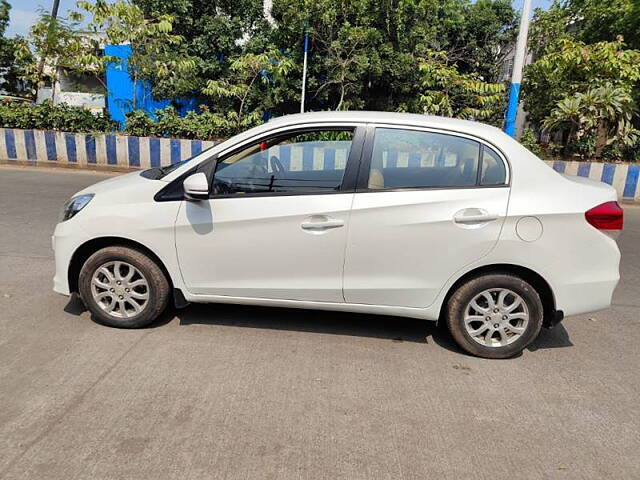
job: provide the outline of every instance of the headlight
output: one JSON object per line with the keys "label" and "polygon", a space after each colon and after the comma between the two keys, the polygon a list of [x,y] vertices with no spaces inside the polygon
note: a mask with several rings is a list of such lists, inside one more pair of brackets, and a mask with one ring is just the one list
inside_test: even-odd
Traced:
{"label": "headlight", "polygon": [[60,217],[60,222],[68,220],[72,218],[88,204],[94,196],[94,194],[84,194],[72,198],[65,203],[62,213]]}

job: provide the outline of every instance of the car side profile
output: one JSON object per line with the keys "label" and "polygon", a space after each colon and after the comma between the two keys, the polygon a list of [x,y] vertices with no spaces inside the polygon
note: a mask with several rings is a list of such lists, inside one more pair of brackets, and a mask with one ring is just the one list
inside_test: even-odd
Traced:
{"label": "car side profile", "polygon": [[101,182],[79,192],[68,201],[52,238],[56,261],[54,291],[67,295],[77,292],[97,321],[114,327],[137,328],[153,322],[171,302],[180,308],[191,302],[244,304],[343,311],[401,316],[445,322],[456,342],[468,353],[487,358],[507,358],[519,353],[536,338],[542,327],[553,327],[566,316],[608,308],[619,277],[620,254],[614,236],[622,228],[623,214],[613,188],[603,183],[560,175],[510,137],[495,128],[480,123],[421,115],[375,112],[321,112],[281,117],[238,135],[183,162],[166,167],[138,171]]}

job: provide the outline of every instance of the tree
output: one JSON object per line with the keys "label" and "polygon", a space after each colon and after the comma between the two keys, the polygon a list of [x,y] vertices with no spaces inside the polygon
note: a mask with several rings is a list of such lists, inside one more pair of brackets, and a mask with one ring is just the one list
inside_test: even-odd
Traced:
{"label": "tree", "polygon": [[[11,7],[6,0],[0,0],[0,92],[4,92],[16,95],[24,95],[29,93],[29,85],[22,77],[22,71],[23,63],[17,55],[17,51],[24,50],[26,41],[22,37],[10,38],[6,38],[4,35],[9,22],[9,15]],[[25,58],[26,63],[30,63],[32,58]]]}
{"label": "tree", "polygon": [[589,45],[564,38],[553,51],[545,55],[527,67],[523,84],[523,93],[526,111],[532,121],[541,124],[562,99],[583,93],[591,89],[607,85],[622,87],[626,92],[637,92],[637,86],[640,81],[640,51],[625,49],[623,41],[603,42]]}
{"label": "tree", "polygon": [[269,96],[267,89],[260,87],[267,87],[285,77],[292,65],[291,61],[275,49],[261,54],[253,54],[249,53],[236,57],[232,62],[230,68],[234,79],[233,83],[229,79],[215,80],[209,80],[203,91],[204,94],[217,99],[228,99],[232,100],[233,116],[227,115],[227,119],[235,121],[238,130],[256,124],[262,117],[262,108],[269,107],[269,102],[264,98]]}
{"label": "tree", "polygon": [[[138,7],[123,0],[119,0],[111,4],[103,0],[98,0],[94,3],[86,0],[80,0],[78,6],[93,16],[89,27],[97,32],[104,32],[109,43],[114,44],[129,43],[133,53],[127,58],[127,69],[132,79],[135,92],[139,80],[153,78],[153,94],[161,98],[165,94],[176,90],[185,91],[196,87],[191,78],[195,65],[195,60],[187,55],[182,48],[183,37],[172,33],[174,18],[168,15],[160,15],[150,18]],[[94,58],[86,57],[86,62],[115,62],[113,58]],[[136,108],[136,95],[134,95],[132,108]]]}
{"label": "tree", "polygon": [[65,69],[78,72],[85,71],[88,67],[83,61],[87,46],[83,43],[82,39],[76,32],[76,24],[73,19],[55,18],[47,14],[42,14],[39,19],[31,28],[27,38],[28,42],[20,42],[15,53],[15,60],[22,65],[21,72],[23,76],[33,87],[32,95],[36,93],[35,89],[43,85],[44,81],[48,79],[51,84],[51,98],[55,103],[56,87],[59,80],[60,69]]}
{"label": "tree", "polygon": [[618,86],[606,85],[589,89],[585,92],[566,97],[560,101],[543,123],[544,129],[549,131],[558,130],[567,133],[565,154],[569,153],[575,142],[581,139],[590,140],[589,145],[593,145],[593,151],[584,152],[600,157],[604,147],[617,143],[621,146],[632,146],[638,139],[638,131],[633,128],[632,121],[633,116],[636,111],[636,106],[629,92],[625,88]]}
{"label": "tree", "polygon": [[167,98],[174,99],[203,89],[209,80],[218,80],[229,76],[230,59],[247,52],[245,48],[248,39],[253,38],[269,28],[263,17],[261,0],[215,0],[210,1],[196,0],[131,0],[148,18],[156,18],[163,15],[181,19],[179,22],[174,22],[172,31],[183,38],[181,44],[185,55],[195,60],[195,67],[190,74],[191,85],[174,84],[164,92]]}
{"label": "tree", "polygon": [[568,39],[591,44],[602,42],[610,42],[622,38],[628,47],[634,49],[640,49],[640,0],[610,0],[605,2],[601,0],[555,0],[549,10],[536,9],[529,39],[529,46],[535,56],[543,55],[556,49],[560,45],[559,41]]}
{"label": "tree", "polygon": [[422,75],[421,88],[418,101],[423,113],[434,114],[451,117],[488,121],[495,123],[500,123],[504,97],[505,85],[501,83],[488,83],[481,80],[478,74],[472,73],[463,74],[458,71],[458,67],[454,64],[450,64],[445,52],[428,52],[426,56],[421,59],[419,69]]}
{"label": "tree", "polygon": [[[275,0],[272,8],[277,27],[271,30],[269,38],[274,45],[291,55],[297,65],[301,64],[301,37],[306,22],[312,41],[308,80],[308,109],[358,108],[377,110],[396,110],[417,111],[421,109],[415,94],[422,80],[418,65],[427,51],[443,51],[461,73],[477,73],[483,81],[494,82],[498,80],[499,67],[507,45],[513,39],[515,14],[508,0],[481,0],[477,2],[466,0],[355,0],[347,2],[336,0]],[[292,71],[296,87],[289,90],[299,92],[299,69]],[[285,111],[295,110],[297,103],[285,105]],[[346,86],[344,97],[342,93],[342,85]]]}
{"label": "tree", "polygon": [[630,48],[640,48],[640,19],[639,15],[640,3],[636,0],[568,0],[564,6],[571,21],[571,29],[575,31],[576,38],[587,43],[594,43],[604,41],[612,41],[621,35]]}

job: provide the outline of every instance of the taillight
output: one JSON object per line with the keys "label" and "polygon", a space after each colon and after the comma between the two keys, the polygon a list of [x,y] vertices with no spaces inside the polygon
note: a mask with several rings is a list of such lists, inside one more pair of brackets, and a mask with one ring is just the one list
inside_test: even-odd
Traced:
{"label": "taillight", "polygon": [[618,231],[623,229],[623,210],[616,201],[611,201],[599,205],[585,212],[585,217],[587,222],[599,230],[611,230]]}

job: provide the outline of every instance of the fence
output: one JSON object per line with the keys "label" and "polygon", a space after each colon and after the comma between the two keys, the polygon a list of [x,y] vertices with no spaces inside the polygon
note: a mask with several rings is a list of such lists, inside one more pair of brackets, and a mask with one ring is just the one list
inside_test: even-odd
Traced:
{"label": "fence", "polygon": [[[121,169],[146,168],[169,165],[188,158],[215,144],[215,142],[209,141],[115,135],[96,135],[36,130],[0,129],[0,162],[40,165],[55,165]],[[590,178],[610,184],[615,188],[622,199],[640,201],[640,164],[622,163],[605,163],[570,161],[547,161],[558,172]],[[308,162],[314,163],[318,160],[313,153],[307,158],[306,152],[297,152],[295,160],[301,163],[301,169]],[[336,164],[345,159],[335,157]]]}

